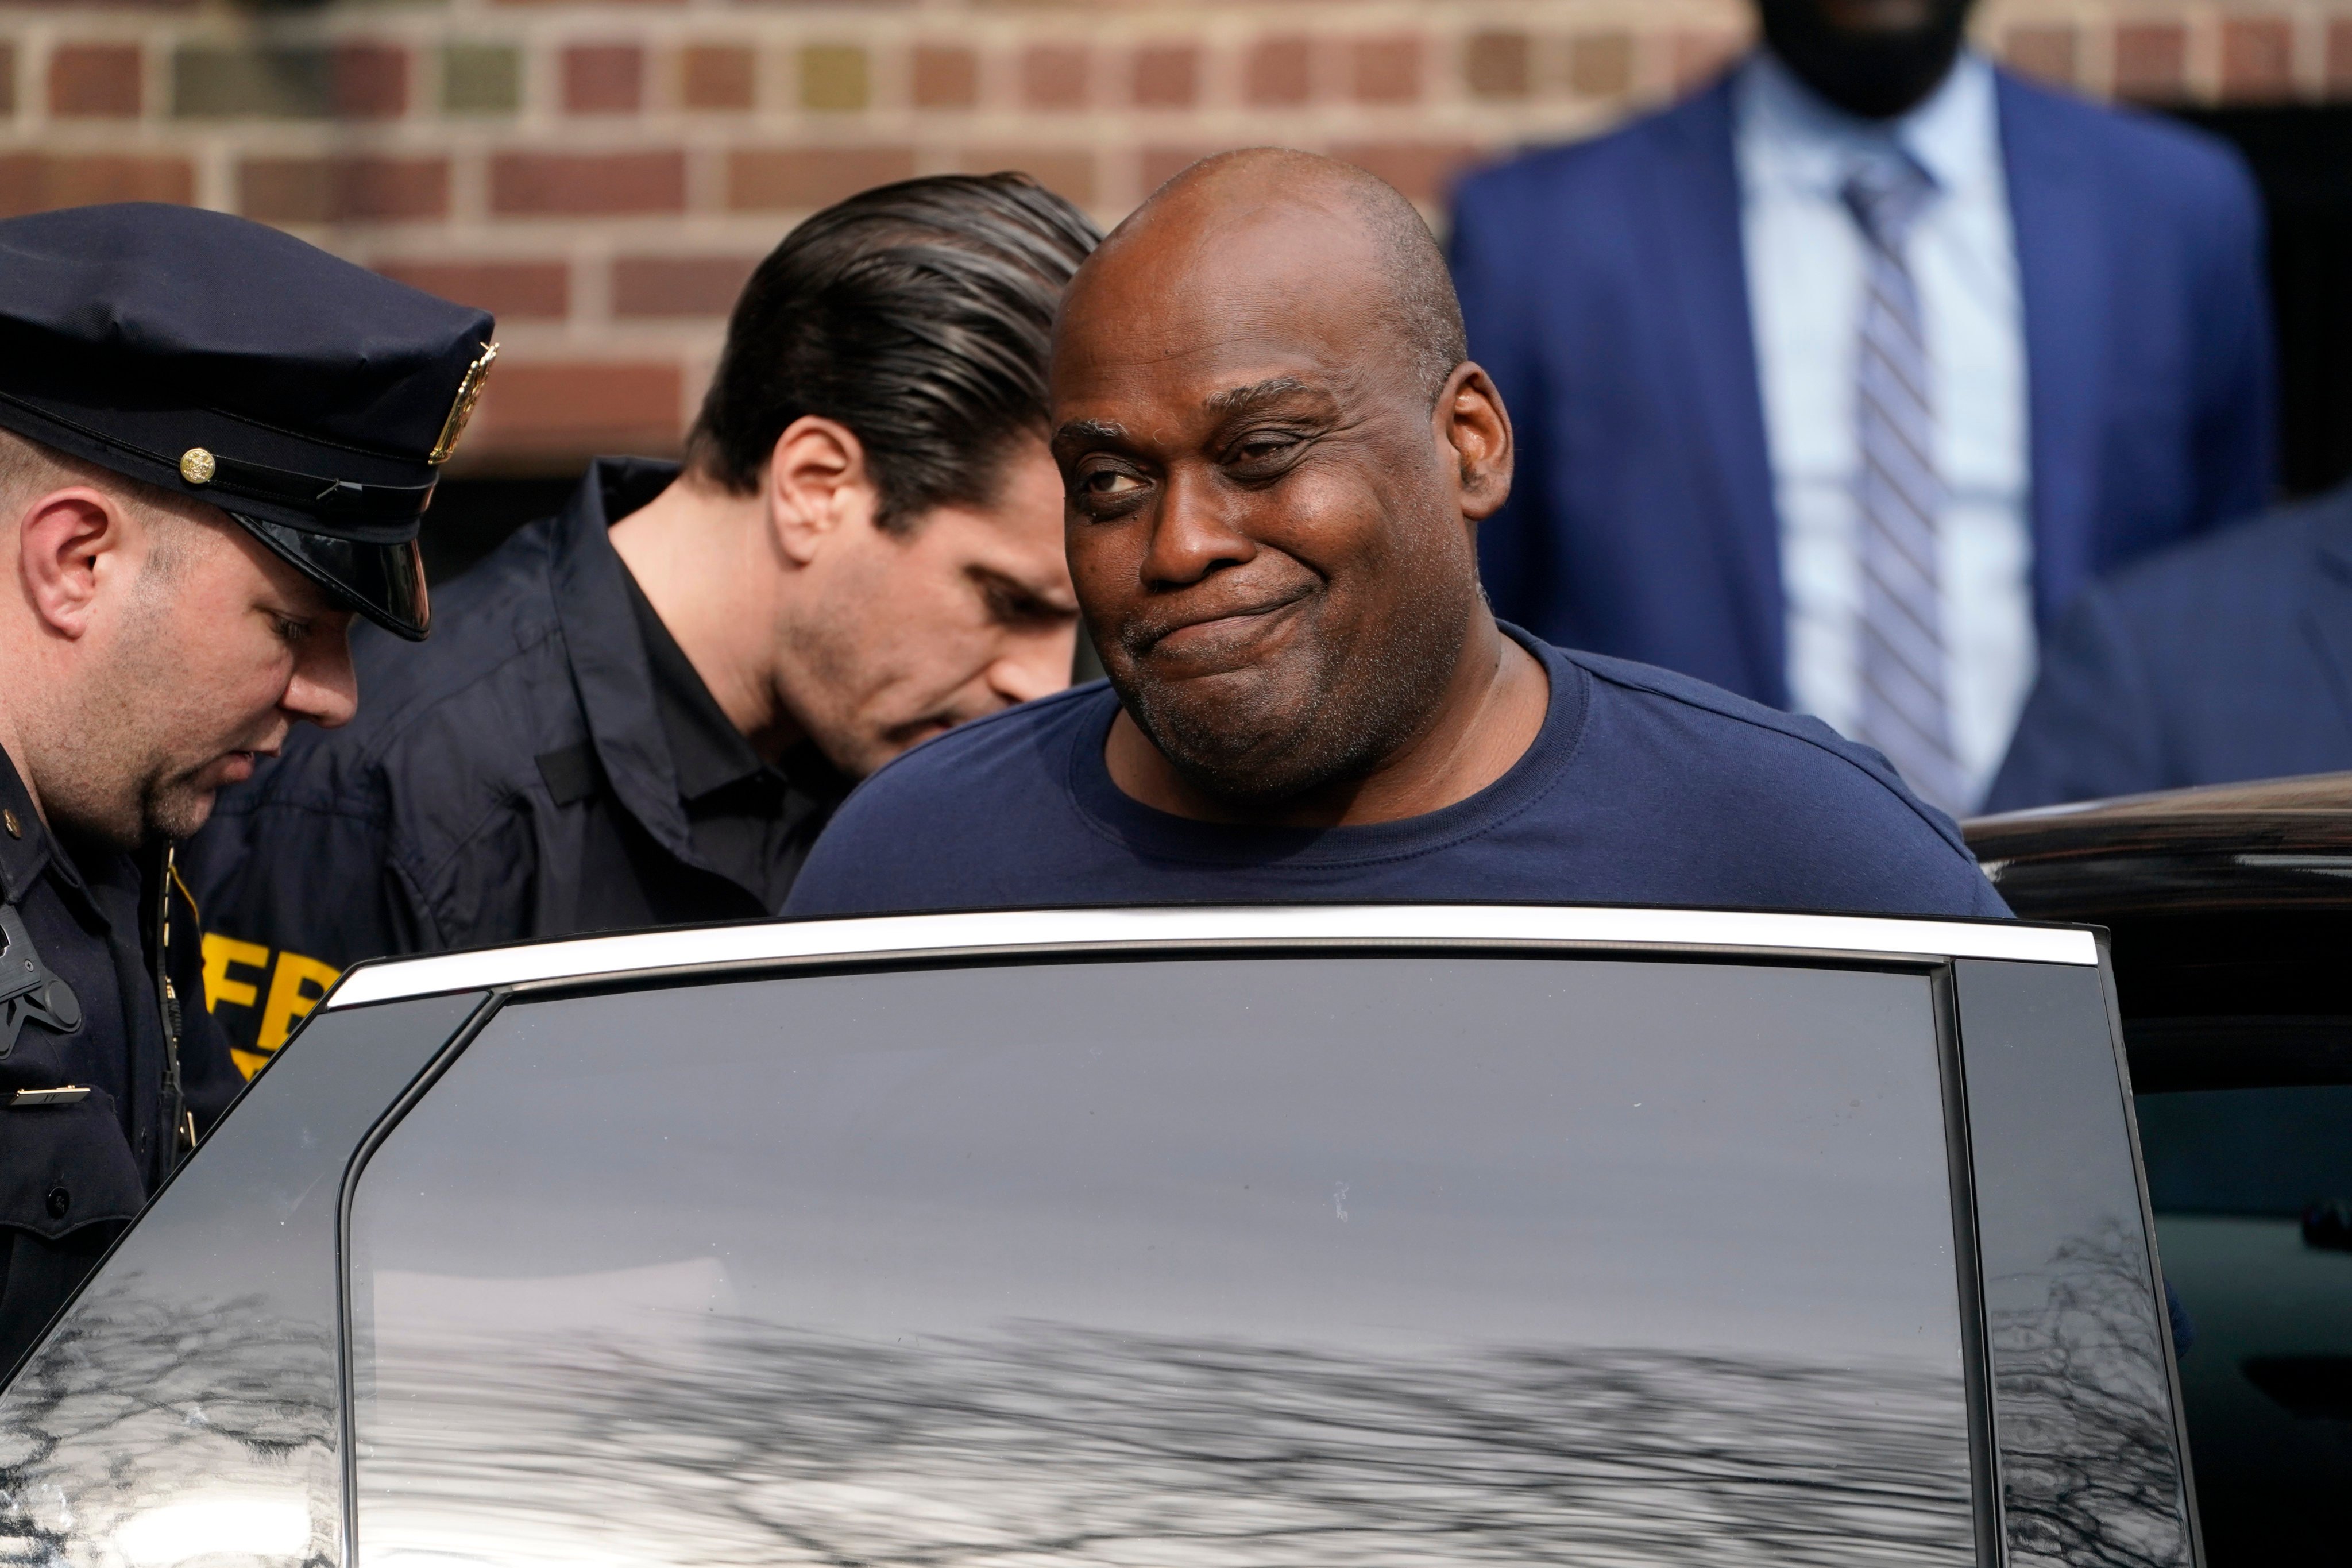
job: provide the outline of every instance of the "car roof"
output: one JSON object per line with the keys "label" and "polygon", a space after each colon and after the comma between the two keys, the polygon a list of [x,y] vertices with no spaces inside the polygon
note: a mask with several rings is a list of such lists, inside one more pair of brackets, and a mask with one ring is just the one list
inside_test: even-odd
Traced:
{"label": "car roof", "polygon": [[1963,825],[1968,842],[2014,910],[2034,918],[2103,919],[2121,910],[2262,906],[2352,908],[2352,772],[2179,790],[1979,817]]}
{"label": "car roof", "polygon": [[1108,908],[883,916],[852,920],[752,922],[579,938],[360,964],[347,973],[321,1005],[331,1009],[420,995],[493,988],[559,986],[640,976],[676,977],[787,965],[949,960],[965,957],[1280,948],[1324,950],[1556,948],[1706,955],[1742,952],[1929,960],[1979,958],[2078,965],[2099,962],[2094,933],[2018,922],[1726,910],[1573,906],[1320,904],[1292,906]]}

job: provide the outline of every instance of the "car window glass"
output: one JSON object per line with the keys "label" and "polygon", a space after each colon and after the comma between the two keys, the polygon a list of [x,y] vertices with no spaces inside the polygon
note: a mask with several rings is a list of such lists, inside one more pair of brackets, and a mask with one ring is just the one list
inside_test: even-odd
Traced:
{"label": "car window glass", "polygon": [[271,1568],[343,1562],[342,1414],[337,1348],[340,1191],[352,1150],[483,1003],[478,994],[439,995],[314,1015],[261,1073],[100,1267],[0,1395],[0,1562],[170,1568],[184,1562]]}
{"label": "car window glass", "polygon": [[2209,1568],[2333,1560],[2342,1553],[2342,1498],[2352,1489],[2352,1085],[2343,1082],[2347,1020],[2247,1018],[2162,1020],[2133,1026],[2136,1049],[2150,1037],[2169,1050],[2151,1064],[2150,1082],[2232,1086],[2167,1088],[2135,1097],[2139,1133],[2165,1274],[2184,1309],[2191,1338],[2179,1367]]}
{"label": "car window glass", "polygon": [[357,1183],[350,1221],[359,1559],[367,1564],[850,1562],[1294,1564],[1470,1561],[1974,1563],[1958,1289],[1931,992],[1925,977],[1834,970],[1516,958],[1284,957],[991,966],[787,978],[509,1004],[382,1143]]}

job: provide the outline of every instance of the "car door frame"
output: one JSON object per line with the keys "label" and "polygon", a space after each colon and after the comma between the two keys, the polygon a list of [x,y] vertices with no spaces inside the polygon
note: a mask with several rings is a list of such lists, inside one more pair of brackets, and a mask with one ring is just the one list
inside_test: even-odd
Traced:
{"label": "car door frame", "polygon": [[[362,1132],[345,1147],[336,1194],[332,1254],[341,1559],[357,1561],[352,1331],[349,1281],[351,1207],[368,1158],[509,1001],[721,979],[1103,955],[1510,953],[1858,969],[1922,974],[1930,981],[1943,1101],[1969,1431],[1970,1488],[1979,1563],[2038,1562],[2006,1500],[2012,1458],[2003,1445],[2002,1352],[1987,1310],[1981,1166],[2006,1157],[2001,1106],[1970,1096],[1968,989],[2058,968],[2095,976],[2117,1105],[2129,1103],[2112,980],[2098,933],[2078,927],[1724,911],[1495,906],[1322,906],[1212,910],[1084,910],[753,924],[585,939],[360,965],[345,974],[296,1037],[297,1041],[432,998],[475,998],[394,1095],[379,1098]],[[2168,1337],[2160,1344],[2165,1417],[2188,1545],[2169,1561],[2199,1563],[2186,1445],[2180,1433],[2178,1373]],[[2149,1299],[2162,1301],[2137,1138],[2129,1137],[2127,1171]]]}

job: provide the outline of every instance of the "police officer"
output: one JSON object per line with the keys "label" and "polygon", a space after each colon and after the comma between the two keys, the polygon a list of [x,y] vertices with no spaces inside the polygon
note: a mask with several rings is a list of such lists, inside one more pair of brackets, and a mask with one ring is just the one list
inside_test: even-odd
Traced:
{"label": "police officer", "polygon": [[410,640],[425,637],[429,615],[415,542],[419,521],[493,356],[490,318],[388,281],[263,226],[196,209],[135,203],[54,212],[0,222],[0,1372],[13,1366],[122,1227],[221,1112],[241,1083],[223,1037],[202,1006],[199,932],[171,847],[206,820],[215,794],[278,748],[295,721],[342,724],[357,704],[345,635],[354,612]]}

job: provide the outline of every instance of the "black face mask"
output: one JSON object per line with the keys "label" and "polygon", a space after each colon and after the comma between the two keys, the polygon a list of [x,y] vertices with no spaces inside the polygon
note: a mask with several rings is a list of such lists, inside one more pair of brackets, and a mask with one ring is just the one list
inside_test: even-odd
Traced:
{"label": "black face mask", "polygon": [[1919,26],[1894,31],[1866,31],[1838,27],[1828,19],[1824,0],[1758,0],[1764,38],[1780,59],[1814,91],[1849,112],[1869,119],[1885,119],[1903,113],[1926,99],[1940,84],[1957,58],[1972,0],[1930,0],[1928,17]]}

